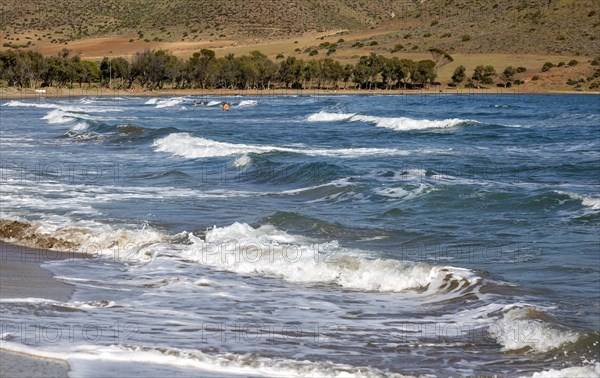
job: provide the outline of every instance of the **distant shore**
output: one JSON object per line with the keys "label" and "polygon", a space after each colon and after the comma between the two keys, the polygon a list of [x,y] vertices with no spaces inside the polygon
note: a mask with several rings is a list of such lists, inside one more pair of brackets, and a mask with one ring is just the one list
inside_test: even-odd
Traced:
{"label": "distant shore", "polygon": [[544,94],[562,94],[599,95],[600,92],[556,91],[546,90],[536,86],[525,85],[520,87],[506,88],[497,87],[484,89],[444,88],[436,87],[420,90],[391,90],[377,89],[371,90],[341,89],[337,90],[327,89],[312,89],[308,90],[286,89],[261,90],[201,89],[161,89],[152,91],[146,90],[113,90],[105,88],[79,88],[73,89],[59,88],[27,89],[18,90],[13,88],[0,88],[0,100],[31,99],[59,98],[94,97],[161,97],[172,96],[209,97],[231,97],[238,96],[261,97],[315,95],[322,95],[326,96],[335,95],[425,95],[429,96],[436,95],[521,95]]}

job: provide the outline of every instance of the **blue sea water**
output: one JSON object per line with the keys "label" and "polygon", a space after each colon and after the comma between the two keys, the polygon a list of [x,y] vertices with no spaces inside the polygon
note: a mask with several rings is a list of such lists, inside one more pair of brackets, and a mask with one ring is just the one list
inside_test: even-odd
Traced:
{"label": "blue sea water", "polygon": [[[441,376],[528,376],[558,372],[566,376],[598,376],[600,367],[600,96],[552,95],[314,96],[278,97],[83,98],[54,100],[10,100],[0,104],[1,218],[31,225],[22,235],[4,240],[29,246],[52,237],[58,248],[93,254],[89,258],[55,261],[45,264],[58,278],[74,285],[75,293],[67,303],[31,298],[2,300],[3,347],[69,360],[73,376]],[[233,103],[230,112],[221,111],[221,101]],[[206,101],[206,106],[193,106],[193,100]]]}

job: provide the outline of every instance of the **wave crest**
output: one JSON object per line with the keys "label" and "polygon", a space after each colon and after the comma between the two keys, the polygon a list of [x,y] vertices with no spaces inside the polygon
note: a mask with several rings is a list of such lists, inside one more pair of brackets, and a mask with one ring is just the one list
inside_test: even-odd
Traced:
{"label": "wave crest", "polygon": [[308,238],[289,234],[270,225],[265,225],[255,228],[243,223],[235,223],[226,227],[216,227],[207,231],[204,240],[189,232],[188,237],[192,245],[182,252],[185,258],[202,264],[237,273],[279,278],[291,282],[317,284],[332,284],[350,290],[382,292],[401,292],[412,291],[422,295],[436,295],[450,293],[460,295],[478,283],[481,279],[468,269],[384,259],[373,259],[358,251],[352,251],[339,247],[337,240],[320,244]]}
{"label": "wave crest", "polygon": [[353,113],[331,113],[323,111],[310,115],[307,120],[310,122],[339,122],[343,121],[372,123],[379,127],[391,129],[398,131],[423,130],[432,129],[441,129],[455,127],[467,123],[477,121],[460,119],[456,118],[440,120],[414,119],[403,117],[383,117],[364,115]]}

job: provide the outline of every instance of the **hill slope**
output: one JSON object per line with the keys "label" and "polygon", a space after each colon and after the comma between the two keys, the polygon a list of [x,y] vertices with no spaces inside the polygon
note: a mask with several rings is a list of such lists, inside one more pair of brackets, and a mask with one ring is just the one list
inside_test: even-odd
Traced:
{"label": "hill slope", "polygon": [[452,52],[473,53],[539,53],[596,55],[600,48],[600,12],[598,0],[507,0],[503,1],[443,0],[185,0],[39,0],[33,3],[16,0],[3,0],[0,30],[4,44],[16,45],[67,44],[74,40],[106,36],[126,36],[134,41],[150,43],[160,41],[247,40],[288,38],[312,31],[343,30],[355,31],[381,27],[389,32],[381,34],[378,43],[388,44],[402,44],[404,49],[419,52],[433,46],[441,47]]}

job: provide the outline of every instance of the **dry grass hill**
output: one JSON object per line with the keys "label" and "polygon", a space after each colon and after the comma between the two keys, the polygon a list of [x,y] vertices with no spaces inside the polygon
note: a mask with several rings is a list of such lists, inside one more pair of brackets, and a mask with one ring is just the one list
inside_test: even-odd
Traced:
{"label": "dry grass hill", "polygon": [[34,2],[15,0],[2,0],[1,41],[8,46],[42,46],[47,44],[68,45],[74,41],[98,37],[127,37],[127,43],[185,42],[229,40],[260,41],[295,37],[305,33],[344,30],[351,32],[381,29],[377,39],[367,37],[362,42],[366,44],[376,41],[378,46],[414,52],[424,51],[433,45],[455,53],[517,53],[595,56],[600,49],[600,0],[330,0],[60,0],[38,0]]}

